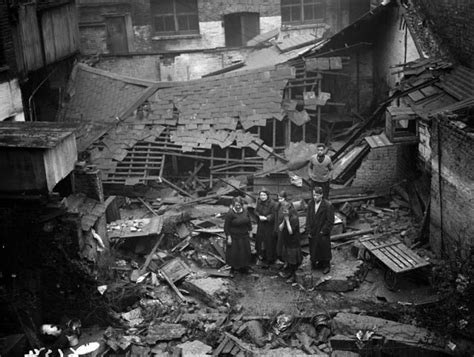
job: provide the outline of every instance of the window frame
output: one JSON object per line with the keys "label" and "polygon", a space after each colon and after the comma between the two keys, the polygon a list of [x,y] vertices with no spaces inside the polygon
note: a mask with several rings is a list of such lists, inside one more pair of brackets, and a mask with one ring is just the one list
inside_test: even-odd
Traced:
{"label": "window frame", "polygon": [[[178,12],[177,10],[178,6],[177,1],[181,0],[168,0],[171,4],[172,12],[160,13],[155,13],[156,11],[152,11],[151,15],[152,21],[152,26],[154,34],[158,36],[170,36],[193,35],[199,35],[200,31],[199,26],[199,21],[198,0],[194,0],[195,2],[194,6],[196,10],[191,10],[188,12]],[[174,30],[168,31],[169,30],[159,31],[157,30],[156,21],[161,20],[163,26],[165,23],[165,18],[171,18],[174,26]],[[186,20],[188,28],[186,29],[180,29],[180,24],[183,17],[186,17]],[[192,17],[195,17],[196,27],[192,29]],[[151,9],[153,10],[153,4]],[[159,0],[155,2],[158,3]]]}
{"label": "window frame", "polygon": [[[297,4],[283,4],[282,0],[280,4],[281,18],[282,25],[299,25],[316,23],[324,21],[326,14],[326,4],[324,0],[314,0],[314,3],[309,4],[305,4],[305,0],[297,0],[300,2]],[[308,13],[305,13],[305,6],[312,6],[313,10],[318,7],[318,6],[322,8],[322,12],[321,16],[316,17],[306,20],[304,16]],[[298,8],[299,19],[297,20],[289,19],[291,20],[283,20],[283,9],[288,9],[290,13],[290,18],[292,15],[296,8]]]}

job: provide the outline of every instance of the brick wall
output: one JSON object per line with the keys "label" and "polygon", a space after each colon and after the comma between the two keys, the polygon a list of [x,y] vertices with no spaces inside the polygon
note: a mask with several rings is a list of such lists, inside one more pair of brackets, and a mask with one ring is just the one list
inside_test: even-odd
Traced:
{"label": "brick wall", "polygon": [[371,148],[369,152],[356,173],[356,176],[352,184],[353,187],[376,188],[388,187],[396,183],[405,178],[410,169],[406,166],[410,163],[409,157],[413,149],[410,145],[397,144],[390,146]]}
{"label": "brick wall", "polygon": [[[439,254],[445,253],[452,254],[455,248],[461,248],[462,253],[469,253],[468,247],[474,245],[474,226],[472,222],[474,215],[474,164],[474,138],[452,124],[447,118],[440,116],[435,118],[431,130],[432,168],[431,191],[430,232],[430,242],[433,250]],[[438,145],[440,141],[442,143],[440,151]]]}
{"label": "brick wall", "polygon": [[414,2],[420,5],[430,22],[432,28],[451,50],[459,61],[470,68],[474,68],[474,2],[470,0],[414,0]]}

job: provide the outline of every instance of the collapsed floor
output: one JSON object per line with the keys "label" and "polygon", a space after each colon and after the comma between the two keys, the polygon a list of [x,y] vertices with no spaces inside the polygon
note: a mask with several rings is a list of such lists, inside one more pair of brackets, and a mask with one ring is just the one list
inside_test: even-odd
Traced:
{"label": "collapsed floor", "polygon": [[[439,265],[423,241],[423,222],[414,217],[400,187],[390,196],[356,196],[333,200],[338,210],[335,228],[331,237],[334,255],[330,275],[311,271],[307,257],[297,272],[297,283],[289,285],[279,275],[282,265],[264,266],[256,262],[251,273],[231,275],[225,261],[223,238],[223,217],[227,211],[229,198],[243,190],[237,181],[193,202],[173,193],[168,199],[135,199],[117,200],[121,219],[107,224],[108,236],[111,244],[110,255],[94,274],[80,284],[77,276],[70,272],[69,287],[57,287],[60,295],[57,301],[46,299],[50,304],[41,308],[55,312],[43,314],[43,321],[60,324],[59,317],[79,318],[85,328],[74,348],[92,348],[95,356],[120,355],[142,356],[151,355],[163,356],[172,355],[192,356],[210,354],[223,356],[234,355],[290,355],[375,356],[450,355],[467,353],[472,346],[466,339],[468,328],[456,334],[441,329],[427,312],[444,303],[432,281],[432,267]],[[427,265],[388,277],[389,267],[374,254],[370,254],[365,242],[375,240],[395,239],[395,244],[415,249],[418,258]],[[68,340],[58,343],[58,339],[48,340],[33,327],[25,330],[25,318],[21,319],[24,335],[2,339],[5,348],[46,347],[57,348],[66,347]],[[60,280],[67,281],[67,261],[58,260],[56,270]],[[305,201],[294,201],[304,224]],[[472,317],[464,315],[465,327],[472,328]],[[248,207],[251,212],[255,203],[247,192]],[[75,335],[63,323],[63,334]],[[307,243],[302,241],[302,251],[307,254]],[[58,292],[50,287],[51,296]],[[394,245],[392,240],[384,246]]]}

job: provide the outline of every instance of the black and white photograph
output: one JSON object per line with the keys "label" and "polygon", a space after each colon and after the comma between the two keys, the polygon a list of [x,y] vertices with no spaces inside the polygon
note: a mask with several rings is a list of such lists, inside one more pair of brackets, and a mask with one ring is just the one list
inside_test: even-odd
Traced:
{"label": "black and white photograph", "polygon": [[206,357],[311,356],[328,357],[474,357],[474,0],[0,0],[0,357]]}

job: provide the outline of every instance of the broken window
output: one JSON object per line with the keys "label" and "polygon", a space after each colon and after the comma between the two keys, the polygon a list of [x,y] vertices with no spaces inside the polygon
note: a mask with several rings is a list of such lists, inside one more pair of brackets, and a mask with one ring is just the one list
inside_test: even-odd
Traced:
{"label": "broken window", "polygon": [[154,29],[155,33],[164,35],[187,34],[194,34],[199,33],[199,26],[197,0],[151,0],[151,7]]}
{"label": "broken window", "polygon": [[259,20],[259,13],[237,13],[229,14],[224,16],[225,40],[227,47],[234,47],[245,46],[247,42],[256,36],[260,33]]}
{"label": "broken window", "polygon": [[283,24],[289,24],[310,23],[320,21],[325,18],[325,8],[323,0],[281,0],[281,18]]}

